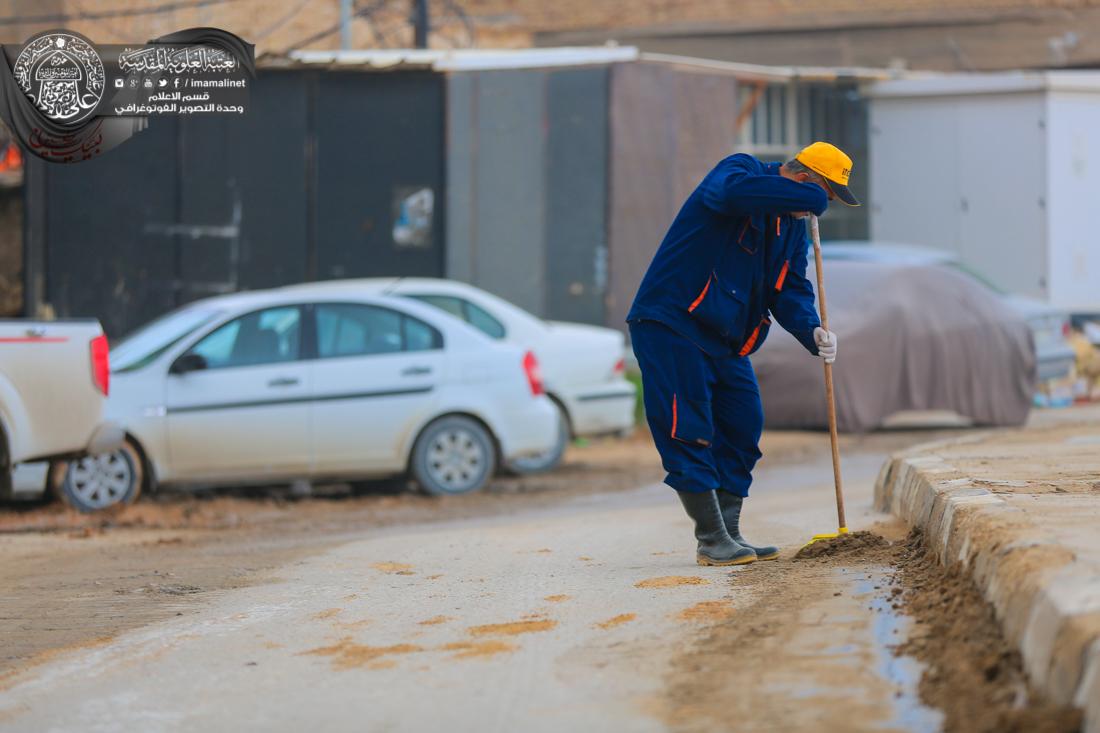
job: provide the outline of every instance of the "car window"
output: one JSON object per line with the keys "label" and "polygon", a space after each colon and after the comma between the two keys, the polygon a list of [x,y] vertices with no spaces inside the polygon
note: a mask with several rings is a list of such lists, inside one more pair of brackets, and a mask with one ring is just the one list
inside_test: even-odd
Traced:
{"label": "car window", "polygon": [[253,312],[225,324],[206,336],[191,348],[189,352],[203,356],[209,369],[259,365],[293,361],[299,359],[300,325],[300,310],[298,306],[285,306]]}
{"label": "car window", "polygon": [[110,359],[112,370],[117,373],[123,373],[140,369],[158,358],[169,349],[221,315],[222,311],[204,307],[185,307],[155,320],[126,337],[110,349]]}
{"label": "car window", "polygon": [[505,335],[505,330],[502,324],[495,318],[486,311],[473,303],[468,301],[463,301],[468,314],[468,322],[494,339],[503,339]]}
{"label": "car window", "polygon": [[404,351],[416,351],[442,348],[442,338],[434,328],[414,318],[390,309],[370,305],[352,304],[318,304],[315,309],[317,328],[317,351],[319,357],[326,358],[380,354]]}
{"label": "car window", "polygon": [[503,339],[506,332],[502,323],[481,307],[465,299],[454,296],[427,294],[404,294],[405,296],[436,307],[458,317],[494,339]]}
{"label": "car window", "polygon": [[451,314],[463,320],[467,320],[463,307],[463,301],[457,297],[440,295],[416,294],[411,294],[406,296],[412,299],[431,305]]}
{"label": "car window", "polygon": [[439,348],[438,332],[426,324],[410,317],[403,317],[404,342],[406,351],[421,351]]}

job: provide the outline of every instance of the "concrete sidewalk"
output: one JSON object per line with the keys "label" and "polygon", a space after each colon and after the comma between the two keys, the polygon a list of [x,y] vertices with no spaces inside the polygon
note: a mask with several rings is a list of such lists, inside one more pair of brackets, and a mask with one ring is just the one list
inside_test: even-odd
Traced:
{"label": "concrete sidewalk", "polygon": [[875,505],[922,529],[945,564],[962,563],[995,608],[1008,639],[1020,649],[1031,681],[1054,701],[1085,708],[1085,732],[1100,733],[1100,407],[1086,407],[1038,415],[1026,429],[984,433],[917,447],[894,456],[882,469],[875,488]]}

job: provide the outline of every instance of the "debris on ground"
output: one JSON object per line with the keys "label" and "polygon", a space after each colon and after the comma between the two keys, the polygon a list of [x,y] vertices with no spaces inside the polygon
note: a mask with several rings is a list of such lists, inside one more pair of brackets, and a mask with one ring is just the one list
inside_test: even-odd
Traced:
{"label": "debris on ground", "polygon": [[904,589],[902,596],[904,610],[916,620],[921,633],[914,634],[897,648],[896,654],[913,656],[927,665],[919,686],[922,701],[945,711],[945,733],[1075,733],[1081,729],[1082,717],[1079,710],[1050,703],[1028,685],[1019,653],[1004,638],[992,606],[985,601],[974,582],[957,565],[946,569],[924,543],[920,531],[913,531],[899,556],[897,577]]}
{"label": "debris on ground", "polygon": [[603,630],[608,630],[633,621],[637,618],[637,614],[633,613],[623,613],[615,616],[604,621],[594,624],[594,627]]}
{"label": "debris on ground", "polygon": [[669,588],[690,585],[708,585],[710,581],[704,578],[696,576],[662,576],[643,580],[635,583],[633,587],[640,588]]}
{"label": "debris on ground", "polygon": [[837,537],[818,540],[800,549],[793,558],[797,560],[801,560],[826,557],[834,557],[840,555],[862,557],[871,552],[878,551],[889,547],[890,542],[880,535],[866,531],[857,531],[838,535]]}
{"label": "debris on ground", "polygon": [[468,633],[474,636],[510,636],[527,633],[546,631],[552,629],[557,625],[556,621],[548,619],[520,621],[475,626],[468,629]]}

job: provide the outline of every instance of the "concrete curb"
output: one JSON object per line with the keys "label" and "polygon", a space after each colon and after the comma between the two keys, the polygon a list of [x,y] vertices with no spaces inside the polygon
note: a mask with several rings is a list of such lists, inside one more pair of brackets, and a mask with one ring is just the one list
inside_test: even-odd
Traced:
{"label": "concrete curb", "polygon": [[[1027,672],[1033,684],[1056,702],[1085,709],[1084,733],[1100,733],[1100,633],[1100,573],[1082,563],[1050,533],[1043,531],[1001,498],[963,475],[935,451],[939,446],[960,444],[958,440],[920,446],[894,456],[882,467],[875,486],[875,508],[894,514],[913,527],[920,528],[945,565],[959,565],[975,582],[994,607],[1008,640],[1020,650]],[[963,438],[965,443],[988,439],[988,433]]]}

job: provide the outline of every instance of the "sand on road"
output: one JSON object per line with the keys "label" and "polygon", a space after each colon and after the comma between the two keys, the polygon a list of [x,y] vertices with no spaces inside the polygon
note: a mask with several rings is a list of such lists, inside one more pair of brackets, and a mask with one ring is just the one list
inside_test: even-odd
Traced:
{"label": "sand on road", "polygon": [[[761,467],[747,510],[746,532],[784,546],[784,560],[733,570],[695,566],[691,528],[670,489],[660,485],[607,493],[573,492],[554,502],[516,502],[487,516],[381,527],[332,537],[330,543],[293,549],[276,543],[277,554],[260,556],[269,569],[242,575],[241,586],[189,594],[193,582],[184,568],[148,593],[168,597],[181,613],[13,667],[0,698],[0,730],[162,730],[221,729],[426,730],[445,722],[452,730],[693,730],[714,712],[684,704],[675,680],[691,679],[693,655],[715,624],[757,624],[747,611],[779,585],[800,590],[789,606],[800,620],[790,646],[796,656],[824,656],[839,643],[863,674],[797,665],[756,692],[799,703],[789,710],[814,709],[852,693],[861,700],[861,722],[887,730],[934,730],[935,715],[915,702],[916,676],[904,681],[879,673],[885,649],[873,633],[877,617],[866,612],[880,568],[807,565],[801,570],[787,558],[811,535],[835,524],[826,440],[823,449]],[[881,448],[850,449],[845,457],[852,527],[882,520],[870,511],[871,483],[885,455]],[[777,703],[758,721],[742,717],[738,730],[784,730]],[[187,543],[141,546],[153,537],[111,550],[129,556],[188,547]]]}

